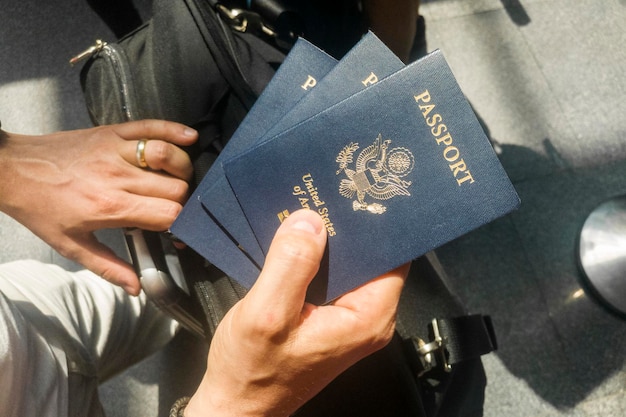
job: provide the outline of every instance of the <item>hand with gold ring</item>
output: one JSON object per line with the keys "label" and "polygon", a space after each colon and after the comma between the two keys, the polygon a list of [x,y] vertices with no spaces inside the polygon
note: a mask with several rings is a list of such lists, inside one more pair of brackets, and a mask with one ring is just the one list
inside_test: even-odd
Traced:
{"label": "hand with gold ring", "polygon": [[0,210],[19,221],[64,256],[80,263],[102,277],[125,288],[130,294],[138,294],[140,290],[139,282],[131,266],[114,254],[111,249],[99,242],[92,232],[107,228],[134,227],[156,231],[167,230],[178,214],[188,195],[188,182],[192,176],[193,169],[188,154],[180,147],[192,145],[197,139],[197,131],[177,123],[155,120],[145,120],[82,130],[68,131],[39,136],[27,136],[3,132],[0,136],[0,161],[5,179],[0,182]]}

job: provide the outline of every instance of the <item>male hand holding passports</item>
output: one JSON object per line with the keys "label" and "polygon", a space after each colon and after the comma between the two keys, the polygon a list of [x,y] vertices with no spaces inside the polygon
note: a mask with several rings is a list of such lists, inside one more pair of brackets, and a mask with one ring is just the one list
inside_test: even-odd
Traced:
{"label": "male hand holding passports", "polygon": [[[248,288],[254,283],[279,223],[298,209],[309,208],[321,216],[328,235],[327,249],[319,272],[309,287],[306,300],[315,304],[325,304],[375,278],[517,208],[519,198],[456,81],[441,52],[437,51],[406,67],[396,58],[386,59],[392,53],[370,32],[338,64],[307,52],[306,41],[299,41],[257,102],[229,144],[187,205],[171,230],[208,260]],[[241,266],[225,265],[223,251],[195,245],[195,241],[214,238],[201,232],[202,225],[213,222],[240,252]],[[290,86],[300,87],[310,74],[308,60],[327,63],[313,87],[295,96],[288,94]]]}

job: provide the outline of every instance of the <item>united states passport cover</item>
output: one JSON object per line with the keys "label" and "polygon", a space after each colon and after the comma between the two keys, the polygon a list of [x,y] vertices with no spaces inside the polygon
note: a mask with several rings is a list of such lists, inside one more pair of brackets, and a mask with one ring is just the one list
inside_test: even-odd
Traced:
{"label": "united states passport cover", "polygon": [[[307,78],[296,78],[297,84],[290,80],[283,80],[286,86],[293,86],[290,90],[286,87],[270,89],[271,94],[264,93],[257,103],[263,108],[262,113],[263,117],[254,117],[257,104],[234,135],[238,138],[240,134],[249,138],[247,142],[251,146],[263,140],[272,132],[277,134],[288,128],[363,89],[403,67],[403,63],[372,32],[368,32],[323,78],[317,80],[314,87],[307,83]],[[211,214],[254,259],[259,265],[263,264],[264,258],[256,239],[250,228],[226,179],[222,175],[201,197],[202,203]],[[233,157],[236,151],[241,154],[241,147],[235,150],[228,146],[224,149]],[[293,100],[294,96],[300,98],[296,104]],[[216,165],[222,164],[220,159]]]}
{"label": "united states passport cover", "polygon": [[238,205],[225,178],[222,168],[222,162],[242,152],[256,143],[257,139],[269,129],[303,97],[315,89],[317,84],[335,67],[337,61],[304,39],[299,39],[294,46],[276,74],[237,129],[228,143],[224,148],[203,181],[203,185],[198,197],[214,221],[218,223],[251,258],[258,266],[263,264],[264,256]]}
{"label": "united states passport cover", "polygon": [[[188,201],[172,226],[171,232],[229,276],[236,277],[241,284],[249,288],[256,279],[260,270],[248,255],[244,253],[226,230],[209,215],[200,202],[200,196],[219,178],[224,176],[220,162],[216,162],[205,176]],[[309,76],[321,79],[336,63],[334,59],[305,40],[299,39],[256,103],[275,102],[266,97],[280,95],[289,107],[299,100],[300,85],[308,80]],[[252,144],[254,139],[255,122],[240,126],[244,129],[248,129],[246,134],[239,133],[233,136],[218,158],[219,160],[235,155]],[[260,123],[277,112],[282,115],[283,110],[269,104],[267,105],[255,105],[248,115]],[[258,256],[262,257],[260,247]]]}
{"label": "united states passport cover", "polygon": [[210,187],[202,186],[202,192],[199,196],[200,200],[210,203],[211,210],[205,205],[211,216],[237,243],[258,266],[263,264],[264,256],[252,232],[244,219],[243,223],[237,221],[239,217],[243,217],[234,196],[223,193],[209,192],[221,187],[230,190],[222,169],[222,161],[240,153],[254,144],[257,137],[268,129],[287,112],[304,96],[310,93],[316,86],[337,63],[335,59],[304,39],[298,40],[277,72],[230,139],[206,176],[202,184],[210,184]]}
{"label": "united states passport cover", "polygon": [[266,252],[281,220],[291,212],[304,207],[317,211],[323,219],[328,233],[327,275],[316,277],[316,293],[308,297],[322,302],[329,301],[375,277],[413,259],[518,207],[520,200],[441,53],[437,51],[239,156],[224,163],[225,174],[262,248]]}

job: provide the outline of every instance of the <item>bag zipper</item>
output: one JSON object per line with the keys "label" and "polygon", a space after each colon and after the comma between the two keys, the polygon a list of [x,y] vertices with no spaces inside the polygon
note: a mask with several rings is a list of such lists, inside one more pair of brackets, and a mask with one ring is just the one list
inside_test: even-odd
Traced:
{"label": "bag zipper", "polygon": [[127,122],[139,119],[135,105],[136,102],[134,88],[132,82],[132,77],[129,64],[123,49],[118,44],[110,44],[98,39],[94,44],[82,52],[70,59],[70,64],[74,65],[79,62],[89,59],[93,59],[100,56],[109,62],[114,72],[115,78],[117,82],[117,91],[122,95],[122,111]]}
{"label": "bag zipper", "polygon": [[103,40],[98,39],[95,44],[70,59],[69,63],[73,66],[78,63],[91,57],[95,55],[99,52],[106,46],[107,46],[107,42],[101,41]]}

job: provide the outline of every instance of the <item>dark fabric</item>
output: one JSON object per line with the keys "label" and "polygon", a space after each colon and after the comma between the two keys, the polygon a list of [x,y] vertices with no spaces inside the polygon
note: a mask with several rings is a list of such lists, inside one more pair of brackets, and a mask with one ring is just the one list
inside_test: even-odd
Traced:
{"label": "dark fabric", "polygon": [[383,349],[367,357],[351,367],[337,378],[320,393],[297,412],[294,416],[303,417],[342,417],[346,416],[373,417],[408,417],[427,416],[426,411],[422,403],[421,393],[413,375],[404,358],[401,339],[397,334],[390,344]]}
{"label": "dark fabric", "polygon": [[[433,252],[413,261],[400,301],[397,330],[404,340],[416,336],[426,341],[430,341],[429,326],[433,318],[461,317],[467,314],[462,303],[446,284],[446,275]],[[420,393],[426,416],[449,417],[457,416],[474,417],[481,417],[486,379],[481,359],[477,357],[454,365],[451,373],[438,371],[420,379]]]}
{"label": "dark fabric", "polygon": [[295,11],[300,17],[302,36],[339,60],[350,48],[356,44],[361,37],[367,30],[367,23],[362,9],[361,0],[319,0],[313,1],[291,0],[282,0],[285,9]]}
{"label": "dark fabric", "polygon": [[[133,65],[126,65],[128,74],[122,74],[111,65],[108,54],[100,54],[88,62],[81,73],[81,83],[84,91],[89,112],[95,124],[117,123],[128,119],[124,114],[118,78],[123,75],[129,82],[123,87],[131,90],[135,119],[156,118],[181,122],[192,126],[201,121],[206,122],[206,117],[211,115],[214,129],[210,142],[216,137],[225,143],[249,105],[243,105],[229,98],[232,90],[207,46],[201,32],[187,6],[194,7],[196,2],[156,0],[153,5],[153,16],[150,21],[125,37],[117,43],[124,59]],[[259,94],[270,79],[283,58],[283,54],[251,36],[228,31],[229,44],[237,58],[237,65],[255,95]],[[238,120],[223,116],[227,111],[236,113]],[[101,88],[101,86],[115,86],[115,88]],[[207,137],[202,135],[201,141]]]}
{"label": "dark fabric", "polygon": [[141,16],[133,4],[132,0],[86,0],[90,7],[94,10],[113,32],[118,39],[130,32],[142,24]]}
{"label": "dark fabric", "polygon": [[479,315],[466,315],[457,317],[439,319],[438,324],[439,330],[442,334],[447,336],[448,363],[455,364],[469,358],[477,357],[491,352],[497,349],[497,344],[493,328],[490,317]]}
{"label": "dark fabric", "polygon": [[[441,390],[435,395],[431,394],[436,391],[430,387],[423,388],[424,397],[431,397],[429,415],[436,415],[438,417],[481,417],[483,414],[483,408],[485,397],[485,389],[487,381],[483,366],[480,358],[475,358],[455,365],[453,372],[448,381],[448,383],[443,385],[445,389]],[[438,411],[434,414],[434,410]]]}

